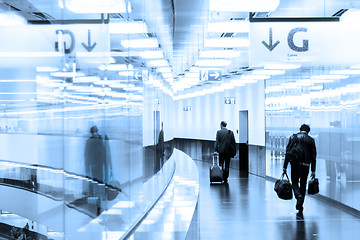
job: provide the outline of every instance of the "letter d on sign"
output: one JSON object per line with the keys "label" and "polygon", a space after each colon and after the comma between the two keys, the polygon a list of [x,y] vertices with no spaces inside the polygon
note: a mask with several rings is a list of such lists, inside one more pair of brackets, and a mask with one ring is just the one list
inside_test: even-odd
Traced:
{"label": "letter d on sign", "polygon": [[301,47],[295,45],[294,42],[294,37],[295,33],[300,32],[307,32],[307,28],[294,28],[289,32],[287,40],[288,41],[288,45],[290,48],[291,49],[297,52],[303,52],[308,51],[309,47],[308,42],[308,40],[303,40],[303,46]]}
{"label": "letter d on sign", "polygon": [[[73,33],[69,30],[56,30],[56,35],[57,35],[59,40],[56,42],[55,43],[55,51],[60,52],[64,51],[67,54],[71,53],[74,50],[75,46],[75,37]],[[71,43],[69,48],[67,48],[66,43],[64,40],[64,35],[66,35],[66,34],[70,36]]]}

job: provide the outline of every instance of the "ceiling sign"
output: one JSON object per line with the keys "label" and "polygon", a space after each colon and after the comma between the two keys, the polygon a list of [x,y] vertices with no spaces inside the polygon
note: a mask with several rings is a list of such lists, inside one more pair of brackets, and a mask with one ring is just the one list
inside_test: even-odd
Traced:
{"label": "ceiling sign", "polygon": [[222,77],[222,75],[221,70],[208,70],[208,80],[211,81],[221,81]]}
{"label": "ceiling sign", "polygon": [[214,70],[216,69],[210,70],[211,69],[207,70],[201,70],[200,73],[200,81],[221,81],[222,79],[222,71],[219,69]]}
{"label": "ceiling sign", "polygon": [[30,52],[34,53],[49,52],[58,53],[63,51],[67,54],[82,52],[86,53],[101,52],[105,52],[110,50],[110,44],[108,26],[101,24],[71,24],[67,25],[31,25],[11,27],[4,27],[0,28],[0,52]]}
{"label": "ceiling sign", "polygon": [[360,63],[360,43],[360,25],[337,22],[263,22],[259,23],[250,23],[250,65],[253,67],[261,67],[270,63],[294,63],[304,65],[348,65]]}

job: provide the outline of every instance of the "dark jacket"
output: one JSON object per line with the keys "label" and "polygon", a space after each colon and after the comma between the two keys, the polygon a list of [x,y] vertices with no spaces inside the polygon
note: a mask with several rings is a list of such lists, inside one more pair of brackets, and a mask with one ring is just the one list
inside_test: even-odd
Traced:
{"label": "dark jacket", "polygon": [[229,147],[226,145],[229,144],[229,143],[234,145],[236,144],[235,141],[234,133],[230,130],[226,129],[228,128],[223,127],[222,129],[217,131],[216,138],[215,147],[215,151],[219,153],[220,154],[225,154],[232,155],[227,151],[229,151]]}
{"label": "dark jacket", "polygon": [[[297,137],[299,138],[303,145],[304,149],[304,154],[305,162],[311,164],[311,171],[314,172],[315,172],[316,166],[316,157],[317,155],[315,142],[313,138],[308,135],[305,131],[300,131],[302,132],[297,133]],[[289,139],[289,141],[286,148],[286,151],[288,151],[290,144],[294,139],[294,138],[293,134]],[[290,160],[286,158],[285,159],[283,168],[286,169],[288,164]]]}

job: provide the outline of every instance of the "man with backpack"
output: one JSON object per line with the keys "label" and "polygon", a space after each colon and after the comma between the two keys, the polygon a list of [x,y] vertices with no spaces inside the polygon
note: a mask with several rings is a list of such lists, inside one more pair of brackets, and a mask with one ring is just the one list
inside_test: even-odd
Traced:
{"label": "man with backpack", "polygon": [[219,165],[222,166],[223,172],[223,179],[224,183],[227,183],[227,181],[229,174],[230,159],[236,155],[236,144],[234,134],[232,131],[226,128],[227,124],[225,121],[222,121],[220,125],[221,130],[218,130],[216,134],[215,151],[219,153]]}
{"label": "man with backpack", "polygon": [[[291,176],[292,186],[295,197],[297,200],[296,209],[299,210],[299,214],[302,214],[306,190],[307,179],[309,172],[310,166],[311,164],[311,177],[315,179],[316,161],[316,157],[317,153],[314,139],[308,135],[310,131],[310,127],[304,123],[300,128],[300,132],[291,136],[287,145],[286,150],[285,159],[283,167],[283,171],[286,172],[287,166],[290,161],[291,165]],[[300,180],[300,186],[298,185]]]}

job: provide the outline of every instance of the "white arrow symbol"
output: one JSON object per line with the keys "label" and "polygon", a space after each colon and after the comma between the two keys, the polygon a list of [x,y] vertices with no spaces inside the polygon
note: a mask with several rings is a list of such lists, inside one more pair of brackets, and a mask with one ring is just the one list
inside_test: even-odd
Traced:
{"label": "white arrow symbol", "polygon": [[134,76],[136,80],[137,79],[138,80],[140,76],[141,76],[139,72],[136,72]]}
{"label": "white arrow symbol", "polygon": [[214,74],[210,74],[210,76],[216,78],[214,79],[218,79],[220,76],[219,71],[218,73],[216,70]]}

